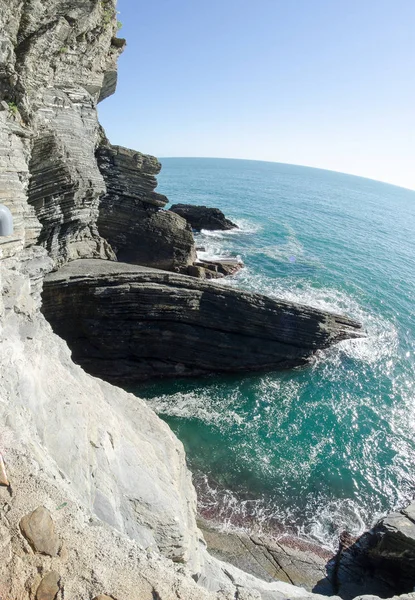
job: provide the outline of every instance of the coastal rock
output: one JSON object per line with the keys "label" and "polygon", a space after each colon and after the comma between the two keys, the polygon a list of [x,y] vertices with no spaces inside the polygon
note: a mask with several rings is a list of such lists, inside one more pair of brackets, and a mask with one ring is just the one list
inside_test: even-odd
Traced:
{"label": "coastal rock", "polygon": [[38,100],[40,106],[34,117],[35,126],[39,131],[33,145],[29,167],[31,178],[28,192],[30,205],[34,207],[38,218],[43,226],[38,242],[46,247],[50,255],[58,265],[77,258],[88,257],[116,259],[110,246],[98,233],[97,225],[99,197],[105,192],[104,182],[96,163],[95,152],[99,129],[94,102],[88,92],[81,88],[72,88],[68,90],[45,90]]}
{"label": "coastal rock", "polygon": [[219,260],[203,261],[197,261],[195,265],[205,268],[205,269],[217,272],[224,276],[233,275],[243,268],[243,262],[236,258],[224,258]]}
{"label": "coastal rock", "polygon": [[[96,225],[99,198],[106,189],[93,155],[100,136],[96,112],[96,102],[111,91],[108,81],[108,73],[114,80],[117,59],[122,49],[113,44],[116,28],[115,0],[91,3],[79,2],[70,7],[64,0],[50,2],[2,2],[1,13],[2,24],[0,59],[0,98],[13,106],[14,127],[9,126],[25,147],[25,171],[30,171],[29,203],[25,202],[26,208],[24,218],[32,219],[32,225],[26,229],[28,235],[33,230],[31,241],[43,245],[58,265],[74,258],[86,257],[115,258],[109,244],[99,236]],[[32,216],[36,214],[39,220],[34,223]],[[17,140],[12,142],[17,150]],[[5,157],[10,154],[6,148]]]}
{"label": "coastal rock", "polygon": [[100,202],[98,225],[100,234],[110,243],[120,261],[168,270],[180,270],[194,263],[196,256],[195,243],[191,229],[186,220],[171,212],[160,210],[168,201],[166,197],[154,191],[157,185],[155,175],[159,173],[161,166],[156,158],[131,150],[117,146],[112,146],[105,140],[97,151],[98,164],[105,181],[107,191]]}
{"label": "coastal rock", "polygon": [[309,591],[314,591],[326,595],[333,595],[334,591],[327,576],[326,567],[327,562],[331,559],[332,553],[304,540],[292,537],[284,537],[278,538],[262,535],[254,535],[239,531],[222,531],[207,521],[199,519],[198,524],[204,535],[209,552],[214,556],[243,570],[263,580],[270,582],[278,580],[299,586]]}
{"label": "coastal rock", "polygon": [[35,510],[21,519],[20,523],[20,527],[23,534],[33,548],[35,552],[51,556],[57,556],[59,548],[59,539],[55,532],[54,524],[50,512],[44,507],[39,507]]}
{"label": "coastal rock", "polygon": [[378,522],[372,529],[355,540],[351,539],[345,543],[341,540],[339,551],[334,559],[328,567],[334,590],[345,600],[351,600],[360,594],[368,594],[385,598],[391,597],[395,594],[406,594],[413,591],[415,586],[415,501],[405,508],[389,514]]}
{"label": "coastal rock", "polygon": [[43,312],[56,332],[67,341],[73,353],[73,358],[89,372],[111,381],[129,383],[150,377],[204,374],[211,372],[245,372],[251,370],[279,369],[305,364],[316,350],[324,348],[345,339],[361,336],[361,325],[352,319],[290,302],[271,299],[265,296],[246,292],[173,273],[124,264],[95,260],[82,260],[73,262],[45,278],[43,296]]}
{"label": "coastal rock", "polygon": [[176,204],[171,206],[170,210],[184,218],[191,226],[195,231],[208,230],[229,230],[239,227],[234,223],[226,218],[222,211],[217,208],[212,208],[204,206],[199,206],[184,204]]}

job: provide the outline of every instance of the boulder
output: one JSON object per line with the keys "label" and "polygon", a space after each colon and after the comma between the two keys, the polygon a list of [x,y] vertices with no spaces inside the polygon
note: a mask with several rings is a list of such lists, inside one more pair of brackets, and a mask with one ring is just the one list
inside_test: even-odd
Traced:
{"label": "boulder", "polygon": [[55,532],[54,524],[50,513],[45,507],[41,506],[21,519],[20,524],[21,531],[32,547],[35,552],[51,556],[57,556],[59,548],[59,539]]}
{"label": "boulder", "polygon": [[197,206],[185,204],[175,204],[169,209],[173,212],[186,219],[186,220],[196,232],[203,229],[208,230],[229,230],[239,227],[234,223],[226,218],[222,211],[217,208],[212,208],[204,206]]}
{"label": "boulder", "polygon": [[73,359],[91,373],[109,381],[127,384],[151,377],[205,374],[213,372],[238,372],[281,369],[305,364],[316,351],[342,340],[361,336],[361,325],[352,319],[294,303],[270,298],[179,274],[126,264],[95,260],[80,260],[71,263],[44,278],[43,311],[55,332],[67,341],[73,353]]}
{"label": "boulder", "polygon": [[313,591],[326,595],[333,595],[333,589],[327,577],[326,565],[332,556],[331,552],[303,539],[287,536],[279,538],[273,536],[255,535],[238,530],[224,530],[217,527],[212,523],[200,518],[198,524],[203,533],[209,552],[217,558],[233,565],[267,582],[280,581],[293,584],[309,591]]}
{"label": "boulder", "polygon": [[55,571],[49,571],[43,578],[36,592],[36,600],[55,600],[56,597],[60,589],[60,575]]}

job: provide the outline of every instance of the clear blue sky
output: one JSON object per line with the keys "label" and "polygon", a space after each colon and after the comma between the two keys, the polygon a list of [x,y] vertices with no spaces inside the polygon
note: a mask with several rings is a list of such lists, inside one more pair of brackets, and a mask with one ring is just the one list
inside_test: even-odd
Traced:
{"label": "clear blue sky", "polygon": [[100,105],[100,117],[112,142],[161,157],[176,156],[232,157],[274,161],[325,168],[369,177],[415,189],[415,0],[189,0],[118,0],[119,20],[124,24],[118,36],[127,38],[128,46],[119,62],[119,81],[117,94]]}

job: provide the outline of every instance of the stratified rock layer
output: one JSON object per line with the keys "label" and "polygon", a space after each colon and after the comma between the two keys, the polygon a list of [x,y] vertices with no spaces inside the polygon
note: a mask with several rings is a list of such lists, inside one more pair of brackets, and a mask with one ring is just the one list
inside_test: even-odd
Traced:
{"label": "stratified rock layer", "polygon": [[156,158],[131,150],[117,146],[111,146],[106,140],[97,151],[98,164],[105,181],[107,190],[100,203],[98,225],[100,234],[110,243],[120,261],[168,270],[184,270],[196,260],[195,243],[191,229],[186,220],[175,214],[168,211],[160,210],[168,201],[166,197],[154,191],[157,185],[156,176],[162,167]]}
{"label": "stratified rock layer", "polygon": [[208,230],[228,230],[237,228],[237,225],[225,217],[223,213],[220,209],[203,206],[183,204],[176,204],[171,206],[170,210],[184,218],[191,226],[194,230],[199,231],[203,229]]}
{"label": "stratified rock layer", "polygon": [[274,300],[263,296],[208,283],[181,275],[124,264],[95,260],[82,260],[73,262],[46,277],[43,295],[43,311],[56,332],[66,339],[72,350],[74,359],[92,373],[112,381],[131,382],[150,377],[285,368],[304,364],[315,351],[345,339],[360,336],[360,324],[351,319],[287,302]]}

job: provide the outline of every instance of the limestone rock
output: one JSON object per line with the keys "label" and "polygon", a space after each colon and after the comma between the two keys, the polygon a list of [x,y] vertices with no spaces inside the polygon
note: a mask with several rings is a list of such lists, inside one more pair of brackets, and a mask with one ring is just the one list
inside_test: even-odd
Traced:
{"label": "limestone rock", "polygon": [[167,202],[167,198],[155,192],[157,182],[154,176],[160,171],[161,166],[156,158],[131,150],[117,146],[112,146],[107,142],[100,145],[97,154],[98,164],[106,184],[107,192],[102,198],[100,203],[98,225],[100,234],[110,243],[120,261],[169,270],[177,270],[192,264],[196,258],[195,244],[191,228],[183,218],[171,212],[160,210]]}
{"label": "limestone rock", "polygon": [[171,211],[176,213],[183,217],[191,226],[195,231],[199,231],[203,229],[208,230],[228,230],[237,228],[237,225],[225,217],[222,211],[217,208],[212,208],[204,206],[199,206],[184,204],[176,204],[170,207]]}
{"label": "limestone rock", "polygon": [[56,597],[60,589],[60,575],[55,571],[49,571],[43,578],[37,590],[36,595],[36,600],[55,600]]}
{"label": "limestone rock", "polygon": [[44,279],[43,311],[56,332],[68,342],[75,360],[91,373],[108,380],[129,383],[145,378],[157,376],[192,375],[213,372],[245,372],[249,370],[277,369],[305,364],[315,351],[345,339],[361,336],[361,325],[352,319],[285,301],[274,300],[262,295],[246,292],[173,273],[108,261],[85,260],[72,262]]}
{"label": "limestone rock", "polygon": [[33,548],[35,552],[52,556],[57,556],[59,548],[59,539],[56,534],[53,521],[50,513],[45,507],[41,506],[29,514],[23,517],[20,522],[20,527],[23,534]]}

